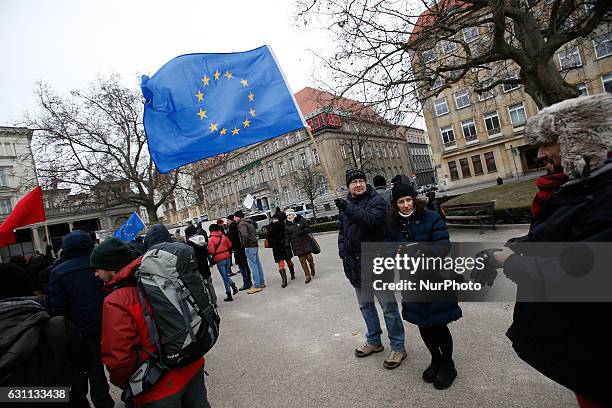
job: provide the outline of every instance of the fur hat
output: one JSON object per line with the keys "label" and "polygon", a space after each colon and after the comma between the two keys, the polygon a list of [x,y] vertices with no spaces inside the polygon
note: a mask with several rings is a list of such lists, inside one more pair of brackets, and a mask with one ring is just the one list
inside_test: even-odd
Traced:
{"label": "fur hat", "polygon": [[367,180],[366,179],[366,173],[359,169],[350,169],[346,171],[346,185],[348,186],[352,180],[359,179]]}
{"label": "fur hat", "polygon": [[608,152],[612,150],[612,95],[603,93],[594,95],[578,97],[560,102],[544,109],[527,121],[525,132],[528,143],[540,145],[544,144],[559,143],[563,170],[571,178],[582,177],[587,161],[589,161],[591,170],[601,167],[607,159]]}

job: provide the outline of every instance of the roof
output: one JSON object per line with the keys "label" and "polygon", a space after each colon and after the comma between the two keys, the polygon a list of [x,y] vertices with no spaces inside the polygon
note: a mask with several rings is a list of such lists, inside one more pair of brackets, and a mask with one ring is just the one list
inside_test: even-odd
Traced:
{"label": "roof", "polygon": [[415,41],[420,33],[425,29],[431,26],[435,21],[437,13],[441,13],[459,6],[460,7],[465,7],[470,4],[464,2],[460,0],[442,0],[423,12],[419,17],[416,22],[413,30],[410,35],[408,43]]}
{"label": "roof", "polygon": [[309,117],[313,112],[329,106],[336,110],[344,111],[348,111],[352,113],[354,117],[377,122],[383,122],[384,120],[373,108],[362,103],[345,97],[339,97],[328,92],[319,90],[310,87],[306,87],[295,94],[295,99],[304,117]]}

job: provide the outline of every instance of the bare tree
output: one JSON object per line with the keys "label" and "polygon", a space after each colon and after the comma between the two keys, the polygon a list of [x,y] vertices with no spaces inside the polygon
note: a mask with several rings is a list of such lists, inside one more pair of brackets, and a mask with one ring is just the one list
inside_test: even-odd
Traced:
{"label": "bare tree", "polygon": [[[579,95],[577,87],[568,83],[553,61],[555,53],[566,50],[580,42],[593,39],[600,44],[610,40],[610,0],[442,0],[438,2],[423,0],[298,0],[297,19],[308,25],[313,19],[329,28],[337,38],[337,47],[332,56],[321,56],[330,73],[333,86],[343,93],[360,94],[362,99],[377,105],[380,112],[401,122],[421,109],[418,100],[423,101],[460,81],[470,81],[477,93],[487,92],[499,85],[514,86],[522,84],[539,108]],[[575,69],[570,62],[568,69]]]}
{"label": "bare tree", "polygon": [[57,96],[45,83],[37,83],[36,93],[41,111],[35,116],[26,115],[26,125],[35,131],[33,140],[35,156],[42,184],[47,186],[69,188],[79,193],[87,193],[88,197],[102,205],[132,204],[145,207],[152,222],[158,221],[157,210],[178,188],[179,172],[159,174],[148,151],[142,120],[143,100],[139,93],[121,85],[119,76],[114,75],[107,79],[101,78],[87,89],[72,91],[68,97]]}
{"label": "bare tree", "polygon": [[324,177],[317,167],[313,164],[309,164],[292,175],[293,182],[305,195],[312,207],[313,211],[314,223],[317,223],[316,213],[316,209],[314,205],[314,200],[321,195],[326,186]]}

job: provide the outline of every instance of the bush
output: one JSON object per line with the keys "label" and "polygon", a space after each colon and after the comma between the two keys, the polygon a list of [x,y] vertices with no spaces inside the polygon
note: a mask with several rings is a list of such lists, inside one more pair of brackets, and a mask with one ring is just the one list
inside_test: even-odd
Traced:
{"label": "bush", "polygon": [[331,231],[336,231],[337,229],[337,221],[328,221],[330,222],[319,223],[311,225],[309,228],[312,233],[326,232]]}

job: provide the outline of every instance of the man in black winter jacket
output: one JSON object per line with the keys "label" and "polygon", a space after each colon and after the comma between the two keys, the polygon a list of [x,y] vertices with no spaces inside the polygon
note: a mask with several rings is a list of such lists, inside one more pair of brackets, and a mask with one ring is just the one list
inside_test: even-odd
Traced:
{"label": "man in black winter jacket", "polygon": [[[558,187],[548,194],[543,191],[537,193],[532,210],[534,216],[528,235],[504,250],[495,253],[495,258],[502,264],[506,276],[518,283],[517,296],[525,289],[520,282],[542,282],[560,271],[559,263],[547,261],[529,251],[529,242],[608,242],[612,241],[612,97],[604,93],[567,100],[544,109],[526,123],[525,135],[531,143],[539,145],[538,158],[546,164],[548,185],[556,181]],[[507,333],[518,356],[546,376],[575,392],[581,406],[588,406],[593,401],[604,406],[612,406],[612,395],[609,390],[612,356],[612,332],[611,327],[612,303],[539,303],[517,302],[514,311],[513,322]]]}
{"label": "man in black winter jacket", "polygon": [[[64,261],[51,271],[50,276],[47,301],[51,315],[59,315],[64,316],[74,324],[89,347],[94,359],[93,364],[88,370],[88,376],[91,389],[91,400],[96,408],[114,406],[114,402],[109,392],[109,387],[100,356],[100,344],[103,296],[102,282],[96,278],[93,270],[90,266],[90,256],[94,246],[92,239],[86,232],[77,230],[71,232],[62,239],[62,256]],[[84,390],[88,390],[85,383]]]}
{"label": "man in black winter jacket", "polygon": [[251,273],[246,255],[245,250],[241,242],[237,223],[235,222],[233,214],[227,216],[228,222],[228,232],[227,234],[228,238],[232,244],[232,251],[234,255],[234,261],[238,266],[242,276],[243,282],[243,286],[238,289],[242,291],[250,289],[252,285]]}
{"label": "man in black winter jacket", "polygon": [[209,263],[209,256],[207,246],[207,239],[202,235],[198,234],[198,231],[197,227],[193,225],[189,225],[185,230],[186,240],[186,244],[194,249],[195,256],[199,271],[209,292],[209,296],[212,303],[216,305],[217,303],[217,298],[212,281]]}

